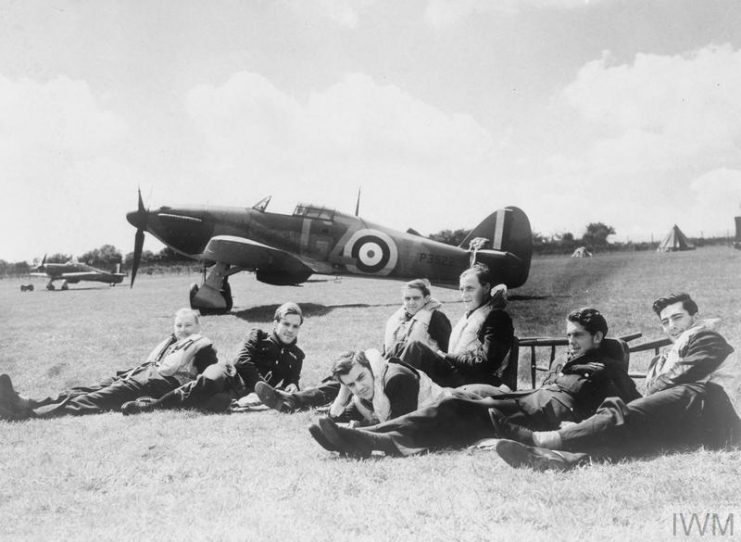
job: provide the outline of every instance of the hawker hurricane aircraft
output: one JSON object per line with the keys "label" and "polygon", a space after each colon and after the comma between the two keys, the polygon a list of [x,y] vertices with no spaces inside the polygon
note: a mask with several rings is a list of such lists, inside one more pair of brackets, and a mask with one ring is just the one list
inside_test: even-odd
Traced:
{"label": "hawker hurricane aircraft", "polygon": [[46,287],[49,290],[55,290],[54,281],[63,280],[60,290],[67,290],[69,284],[74,284],[83,281],[89,281],[106,283],[113,286],[122,282],[126,274],[119,272],[120,264],[117,263],[115,272],[108,272],[77,261],[73,259],[65,263],[46,263],[46,256],[44,256],[42,263],[31,271],[31,276],[49,277],[49,281]]}
{"label": "hawker hurricane aircraft", "polygon": [[497,210],[479,224],[458,247],[428,239],[411,230],[405,233],[374,224],[363,219],[320,206],[299,204],[291,215],[267,212],[270,195],[250,208],[199,206],[177,207],[164,206],[154,210],[146,210],[139,192],[138,209],[127,214],[127,219],[136,229],[131,282],[132,287],[141,260],[145,231],[177,252],[202,262],[204,266],[204,279],[200,287],[194,283],[190,292],[190,305],[204,314],[219,314],[232,310],[232,299],[228,276],[241,271],[254,271],[258,281],[275,285],[294,285],[304,282],[313,274],[340,275],[356,275],[375,278],[408,279],[426,277],[435,285],[457,286],[459,274],[474,261],[486,263],[491,269],[496,282],[502,282],[513,288],[524,284],[528,276],[532,251],[531,230],[528,218],[520,208],[508,207]]}

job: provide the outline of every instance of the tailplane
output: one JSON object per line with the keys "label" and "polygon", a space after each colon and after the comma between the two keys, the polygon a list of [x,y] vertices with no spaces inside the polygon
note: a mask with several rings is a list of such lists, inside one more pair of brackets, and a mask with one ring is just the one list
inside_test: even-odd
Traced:
{"label": "tailplane", "polygon": [[505,283],[508,287],[515,288],[525,283],[528,278],[532,253],[532,233],[528,217],[522,210],[516,207],[508,206],[493,213],[480,223],[463,241],[459,246],[464,249],[472,251],[472,263],[479,262],[487,264],[491,270],[495,283]]}

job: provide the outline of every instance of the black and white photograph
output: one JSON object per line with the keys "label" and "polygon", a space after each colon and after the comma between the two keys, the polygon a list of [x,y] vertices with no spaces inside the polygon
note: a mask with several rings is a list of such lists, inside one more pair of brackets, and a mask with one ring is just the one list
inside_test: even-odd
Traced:
{"label": "black and white photograph", "polygon": [[741,2],[728,0],[0,0],[0,471],[0,539],[10,541],[285,541],[618,541],[735,540],[741,537],[741,58]]}

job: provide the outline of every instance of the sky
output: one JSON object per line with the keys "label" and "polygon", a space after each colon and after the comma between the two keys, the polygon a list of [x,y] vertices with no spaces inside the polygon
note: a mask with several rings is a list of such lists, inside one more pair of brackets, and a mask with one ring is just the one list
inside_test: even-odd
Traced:
{"label": "sky", "polygon": [[[358,189],[362,188],[360,215],[381,225],[428,234],[445,229],[471,228],[496,209],[515,204],[528,214],[533,230],[548,236],[570,232],[580,238],[589,222],[603,222],[615,227],[614,242],[658,240],[676,223],[689,236],[732,234],[734,216],[741,214],[741,2],[734,0],[355,0],[155,0],[146,2],[101,0],[0,0],[0,260],[30,262],[46,253],[79,254],[112,243],[125,254],[133,250],[134,229],[124,215],[136,208],[138,187],[147,206],[205,204],[247,207],[272,194],[271,210],[290,213],[297,202],[320,204],[353,213]],[[159,251],[163,246],[148,235],[144,249]]]}

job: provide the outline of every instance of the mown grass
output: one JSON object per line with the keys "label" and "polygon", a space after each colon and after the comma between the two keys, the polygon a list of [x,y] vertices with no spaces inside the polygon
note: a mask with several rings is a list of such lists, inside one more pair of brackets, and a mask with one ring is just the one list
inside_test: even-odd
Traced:
{"label": "mown grass", "polygon": [[[329,454],[313,442],[305,429],[317,413],[282,415],[273,411],[211,416],[181,411],[126,417],[113,413],[87,417],[0,424],[0,540],[178,540],[519,540],[673,540],[672,514],[717,512],[738,514],[740,451],[698,451],[582,468],[570,473],[542,473],[511,469],[492,452],[453,451],[408,458],[376,458],[366,461],[345,460]],[[68,292],[37,291],[21,294],[17,280],[0,282],[1,372],[11,373],[16,387],[34,397],[53,393],[68,385],[90,383],[141,360],[170,327],[172,313],[186,301],[188,284],[199,276],[141,277],[135,289],[79,286]],[[734,346],[741,346],[740,251],[714,248],[679,254],[616,254],[581,260],[559,257],[535,259],[529,284],[517,290],[509,308],[520,336],[561,336],[565,312],[581,305],[594,305],[605,313],[615,336],[640,330],[646,340],[660,337],[656,318],[650,311],[651,299],[672,290],[688,290],[696,297],[704,315],[724,318],[723,332]],[[301,303],[308,316],[299,341],[307,354],[302,385],[316,384],[326,373],[332,357],[342,350],[379,345],[385,320],[400,300],[397,282],[345,278],[338,282],[321,277],[300,287],[270,287],[245,274],[232,277],[235,305],[233,315],[203,317],[203,331],[214,340],[222,356],[229,357],[252,326],[268,326],[275,306],[289,299]],[[434,290],[452,321],[464,311],[454,290]],[[527,353],[522,354],[520,378],[523,387],[529,382]],[[647,356],[633,361],[635,368],[646,364]]]}

